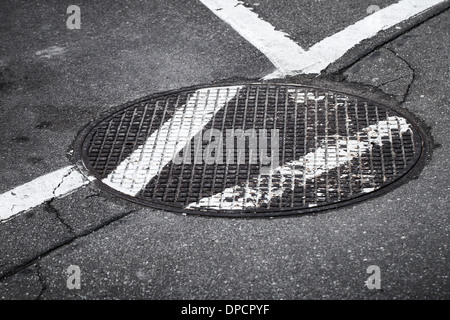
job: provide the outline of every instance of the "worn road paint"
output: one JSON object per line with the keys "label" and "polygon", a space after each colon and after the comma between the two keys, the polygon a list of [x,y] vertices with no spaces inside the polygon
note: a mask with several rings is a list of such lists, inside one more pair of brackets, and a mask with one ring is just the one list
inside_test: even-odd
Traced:
{"label": "worn road paint", "polygon": [[54,46],[52,46],[43,50],[37,51],[35,54],[40,57],[47,58],[51,58],[55,56],[60,55],[66,52],[66,48],[62,47]]}
{"label": "worn road paint", "polygon": [[[331,63],[338,59],[348,50],[363,40],[372,37],[377,33],[421,13],[447,0],[404,0],[376,12],[336,34],[321,41],[310,48],[307,52],[290,39],[286,33],[278,31],[268,23],[263,21],[253,12],[249,9],[244,7],[241,2],[234,0],[199,0],[223,20],[228,23],[241,35],[267,56],[277,69],[274,73],[267,75],[264,79],[280,78],[290,74],[309,73],[318,73]],[[0,221],[3,221],[19,213],[35,207],[56,196],[60,197],[77,189],[89,182],[77,170],[75,166],[69,166],[40,177],[32,181],[0,195]],[[44,50],[36,52],[37,56],[49,58],[64,52],[64,48],[56,47],[51,47]],[[66,184],[61,183],[64,177],[69,178],[71,182]],[[244,18],[239,21],[232,16]],[[262,38],[260,30],[265,30]]]}
{"label": "worn road paint", "polygon": [[0,195],[0,221],[5,220],[21,212],[26,211],[47,201],[53,198],[64,196],[78,189],[89,182],[74,166],[68,166],[37,178]]}
{"label": "worn road paint", "polygon": [[[313,179],[339,166],[342,166],[350,162],[360,154],[368,151],[372,143],[382,146],[382,138],[390,135],[392,129],[398,130],[403,133],[411,129],[405,118],[399,117],[389,117],[388,119],[377,123],[361,130],[360,135],[367,135],[367,141],[362,141],[357,139],[358,135],[350,138],[337,139],[336,145],[332,145],[327,147],[321,147],[298,160],[289,162],[281,166],[271,170],[269,174],[260,175],[254,178],[255,185],[261,185],[261,181],[269,179],[273,176],[280,180],[279,186],[272,184],[270,189],[262,194],[258,189],[248,187],[248,180],[245,187],[238,185],[225,189],[221,192],[209,197],[202,198],[197,202],[189,204],[186,208],[190,209],[195,208],[203,208],[219,210],[240,210],[248,208],[256,208],[271,201],[272,198],[282,196],[285,191],[282,186],[287,182],[294,182],[294,180],[304,184],[308,180]],[[327,161],[327,154],[329,158],[334,158],[338,161]],[[371,188],[363,191],[370,192],[376,190]],[[365,179],[370,179],[370,177],[365,177]]]}

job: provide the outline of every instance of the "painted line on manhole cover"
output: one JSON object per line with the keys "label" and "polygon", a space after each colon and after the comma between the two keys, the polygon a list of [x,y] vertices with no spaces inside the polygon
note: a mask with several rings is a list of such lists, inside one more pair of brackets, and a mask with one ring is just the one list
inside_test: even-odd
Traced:
{"label": "painted line on manhole cover", "polygon": [[357,96],[326,89],[290,84],[242,83],[230,85],[190,88],[154,95],[122,107],[89,125],[78,139],[75,150],[79,167],[93,177],[99,186],[126,199],[153,207],[195,214],[241,217],[272,216],[305,213],[333,208],[369,198],[384,192],[421,168],[427,149],[425,134],[406,113]]}
{"label": "painted line on manhole cover", "polygon": [[[305,52],[301,47],[289,44],[283,48],[292,47],[290,54],[297,55],[307,54],[316,56],[318,64],[308,69],[296,68],[289,68],[290,62],[285,66],[279,65],[277,61],[285,61],[284,57],[279,56],[276,52],[269,58],[277,67],[277,71],[264,77],[264,79],[283,77],[287,74],[308,73],[315,73],[317,68],[323,65],[334,62],[340,55],[329,57],[323,55],[324,52],[332,52],[336,45],[340,43],[342,36],[348,34],[347,39],[360,39],[362,31],[368,39],[375,33],[366,33],[369,29],[373,31],[373,20],[375,16],[379,22],[381,14],[389,24],[399,23],[415,14],[419,14],[447,1],[434,0],[425,4],[416,0],[403,0],[400,5],[411,4],[407,9],[408,14],[402,18],[394,17],[389,18],[394,11],[401,12],[395,4],[378,11],[376,16],[372,15],[363,19],[355,24],[346,28],[334,35],[321,41]],[[6,221],[17,214],[27,211],[54,197],[62,197],[86,185],[88,181],[71,166],[67,166],[19,186],[0,195],[4,204],[0,209],[0,222]],[[203,3],[222,19],[231,25],[241,35],[263,52],[266,46],[264,38],[267,32],[261,34],[261,30],[268,30],[275,42],[286,41],[286,34],[279,32],[263,21],[255,24],[236,24],[234,11],[237,7],[231,7],[219,14],[223,8],[224,2],[217,0],[202,0]],[[71,178],[65,189],[65,193],[54,194],[55,188],[65,180],[65,172],[71,172]],[[240,21],[254,21],[256,14],[248,9],[239,8],[246,17]],[[43,178],[47,183],[42,183]],[[317,52],[313,53],[313,47]],[[264,28],[259,27],[264,24]],[[261,43],[259,38],[263,39]]]}

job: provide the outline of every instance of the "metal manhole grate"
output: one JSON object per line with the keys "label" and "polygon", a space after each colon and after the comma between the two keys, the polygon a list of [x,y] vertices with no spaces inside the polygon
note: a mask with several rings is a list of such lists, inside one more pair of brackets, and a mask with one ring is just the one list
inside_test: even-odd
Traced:
{"label": "metal manhole grate", "polygon": [[420,128],[401,112],[362,98],[325,89],[279,84],[240,84],[182,90],[152,96],[120,108],[88,126],[78,140],[78,164],[98,181],[101,187],[128,199],[150,206],[189,213],[229,216],[271,216],[316,211],[367,198],[402,178],[413,169],[425,152],[425,140]]}

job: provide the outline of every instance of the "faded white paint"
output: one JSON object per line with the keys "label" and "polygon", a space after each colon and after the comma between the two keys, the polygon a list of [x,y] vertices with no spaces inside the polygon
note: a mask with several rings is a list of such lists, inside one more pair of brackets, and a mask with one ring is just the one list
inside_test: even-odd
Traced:
{"label": "faded white paint", "polygon": [[[281,197],[285,190],[285,185],[293,186],[293,181],[304,186],[306,182],[314,179],[335,168],[346,165],[361,154],[369,151],[371,144],[382,145],[382,138],[390,135],[392,129],[398,130],[400,128],[401,134],[411,129],[405,118],[393,116],[374,125],[370,125],[362,130],[359,135],[367,134],[367,140],[357,140],[356,137],[345,137],[335,136],[336,144],[334,145],[323,146],[297,160],[289,162],[272,170],[269,174],[260,175],[252,180],[251,184],[256,186],[267,185],[268,191],[261,190],[257,187],[249,187],[250,183],[248,181],[245,186],[237,185],[226,189],[222,192],[209,197],[205,197],[194,203],[190,204],[186,207],[190,209],[197,208],[206,208],[220,210],[236,210],[248,208],[256,208],[268,203],[272,198]],[[362,192],[372,192],[376,188],[365,188]],[[279,183],[269,183],[269,179],[278,179]],[[366,180],[371,177],[367,175],[363,177]]]}
{"label": "faded white paint", "polygon": [[52,46],[51,47],[38,51],[35,54],[40,57],[47,58],[51,58],[55,56],[60,55],[66,52],[66,47]]}
{"label": "faded white paint", "polygon": [[[307,102],[308,100],[315,101],[322,101],[325,99],[325,95],[321,95],[317,96],[312,92],[310,91],[306,92],[300,91],[302,89],[288,89],[287,91],[291,96],[292,97],[294,102],[298,104],[303,104]],[[340,98],[340,102],[343,102],[349,99],[346,99]]]}
{"label": "faded white paint", "polygon": [[72,166],[68,166],[40,177],[30,182],[26,183],[0,195],[0,221],[5,220],[17,214],[28,210],[43,203],[44,202],[56,197],[60,197],[68,194],[78,189],[89,182],[88,180]]}

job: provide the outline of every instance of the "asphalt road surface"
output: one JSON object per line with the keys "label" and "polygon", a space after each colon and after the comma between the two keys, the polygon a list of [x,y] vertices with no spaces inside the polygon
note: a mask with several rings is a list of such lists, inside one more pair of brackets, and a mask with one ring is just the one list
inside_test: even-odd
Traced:
{"label": "asphalt road surface", "polygon": [[[422,172],[409,182],[380,197],[320,214],[271,219],[243,219],[200,217],[149,208],[123,200],[89,183],[63,197],[56,197],[0,223],[0,299],[261,299],[265,300],[298,299],[450,299],[449,264],[450,122],[450,15],[448,0],[440,5],[423,15],[419,15],[360,44],[330,66],[320,75],[295,75],[279,81],[327,86],[361,94],[375,100],[396,104],[412,113],[425,128],[432,139],[432,152]],[[272,62],[246,39],[199,1],[77,1],[81,14],[81,29],[70,29],[66,26],[68,1],[53,0],[45,1],[5,0],[0,3],[0,136],[0,194],[73,163],[71,147],[80,130],[102,113],[126,102],[157,92],[232,79],[259,79],[277,70]],[[396,2],[392,0],[366,1],[308,1],[261,0],[244,4],[305,49],[366,17],[368,6],[375,5],[382,9]],[[380,267],[381,289],[370,289],[365,284],[371,274],[366,271],[372,265]],[[68,289],[69,266],[77,266],[80,271],[80,288]]]}

